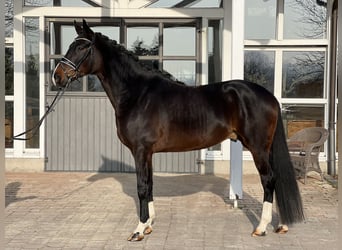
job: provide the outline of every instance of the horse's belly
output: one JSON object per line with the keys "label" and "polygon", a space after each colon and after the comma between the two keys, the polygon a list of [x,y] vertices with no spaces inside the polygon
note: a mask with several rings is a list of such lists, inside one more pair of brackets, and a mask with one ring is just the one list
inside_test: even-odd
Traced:
{"label": "horse's belly", "polygon": [[206,131],[195,131],[197,130],[189,131],[184,131],[180,130],[165,137],[160,139],[159,141],[155,143],[154,150],[156,152],[175,152],[196,150],[209,147],[221,142],[229,137],[229,132],[226,128],[210,132]]}

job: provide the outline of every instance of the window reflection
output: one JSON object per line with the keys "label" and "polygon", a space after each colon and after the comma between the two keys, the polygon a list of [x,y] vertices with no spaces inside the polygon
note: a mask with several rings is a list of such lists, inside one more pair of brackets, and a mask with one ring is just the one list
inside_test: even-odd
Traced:
{"label": "window reflection", "polygon": [[221,54],[222,49],[221,47],[222,39],[221,30],[222,20],[210,20],[209,22],[208,33],[208,83],[212,83],[219,82],[222,80],[222,63]]}
{"label": "window reflection", "polygon": [[188,85],[194,86],[196,83],[196,62],[194,61],[189,61],[183,60],[185,61],[179,60],[164,60],[163,63],[163,69],[168,72],[179,81],[186,83]]}
{"label": "window reflection", "polygon": [[14,67],[13,52],[13,48],[5,48],[5,95],[13,95],[14,91],[13,93],[14,72],[13,65]]}
{"label": "window reflection", "polygon": [[[30,129],[38,122],[39,118],[39,89],[40,91],[39,84],[39,18],[26,18],[25,21],[25,69],[26,91],[26,129]],[[39,148],[39,132],[30,140],[26,141],[26,148]],[[28,137],[32,136],[29,132]]]}
{"label": "window reflection", "polygon": [[127,30],[127,48],[138,56],[157,55],[159,54],[159,29],[160,28],[156,27],[140,26],[142,27],[128,27]]}
{"label": "window reflection", "polygon": [[[53,0],[24,0],[24,5],[27,6],[54,6],[77,7],[98,6],[90,1],[78,0],[61,0],[57,1]],[[92,5],[91,5],[87,3],[92,3]]]}
{"label": "window reflection", "polygon": [[275,39],[276,29],[276,7],[277,1],[253,0],[245,0],[245,39]]}
{"label": "window reflection", "polygon": [[96,75],[88,75],[87,78],[87,90],[91,92],[103,92],[104,90],[100,81]]}
{"label": "window reflection", "polygon": [[244,58],[245,62],[244,63],[244,79],[261,85],[273,93],[274,91],[274,73],[275,59],[274,52],[270,51],[245,51]]}
{"label": "window reflection", "polygon": [[326,37],[326,21],[327,11],[326,7],[319,5],[316,0],[286,0],[284,4],[284,39],[301,39],[305,38],[312,39],[322,39]]}
{"label": "window reflection", "polygon": [[165,25],[163,32],[164,37],[163,52],[163,56],[196,56],[196,27],[174,27]]}
{"label": "window reflection", "polygon": [[13,148],[13,139],[12,141],[13,133],[13,102],[7,102],[6,100],[5,105],[5,147],[8,148]]}
{"label": "window reflection", "polygon": [[5,37],[13,37],[13,32],[14,22],[13,24],[14,18],[14,0],[5,0]]}
{"label": "window reflection", "polygon": [[282,91],[282,97],[289,98],[323,98],[324,76],[325,54],[323,51],[308,52],[288,51],[283,53],[283,60]]}
{"label": "window reflection", "polygon": [[222,0],[201,0],[193,1],[175,0],[159,0],[155,1],[151,1],[152,3],[147,7],[152,8],[217,8],[221,6],[222,6]]}
{"label": "window reflection", "polygon": [[310,127],[324,127],[324,106],[302,106],[290,104],[284,104],[283,107],[283,112],[282,116],[284,121],[285,130],[288,138],[292,136],[295,133],[305,128]]}

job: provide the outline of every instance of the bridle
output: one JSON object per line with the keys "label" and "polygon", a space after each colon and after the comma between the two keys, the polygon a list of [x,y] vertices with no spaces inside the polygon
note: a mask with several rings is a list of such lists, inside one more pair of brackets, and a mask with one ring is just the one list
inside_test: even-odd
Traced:
{"label": "bridle", "polygon": [[[84,61],[85,61],[92,51],[92,47],[93,43],[92,41],[86,38],[77,38],[73,41],[83,40],[89,42],[89,46],[86,52],[78,63],[76,64],[64,56],[56,66],[52,75],[52,81],[55,86],[57,86],[55,80],[55,76],[56,70],[60,65],[68,80],[64,87],[59,87],[56,95],[50,105],[47,106],[47,110],[38,122],[31,128],[23,132],[12,137],[12,140],[17,140],[26,141],[32,139],[37,133],[44,120],[48,114],[54,111],[54,108],[65,92],[65,91],[69,86],[72,81],[77,80],[80,74],[79,68]],[[29,137],[21,138],[21,136],[26,135],[31,132],[33,133]],[[66,65],[72,69],[66,70],[62,65]],[[74,71],[72,75],[68,75],[70,71]]]}
{"label": "bridle", "polygon": [[[61,60],[56,66],[53,72],[52,77],[52,81],[55,86],[57,86],[56,82],[55,81],[55,74],[58,67],[59,65],[62,69],[64,74],[68,79],[66,86],[67,87],[73,81],[78,79],[80,74],[80,73],[79,69],[82,64],[92,52],[93,48],[93,41],[89,40],[90,39],[80,37],[75,39],[74,42],[82,40],[88,42],[89,46],[81,59],[77,64],[73,62],[69,59],[64,56]],[[67,70],[63,66],[63,65],[66,65],[71,69]]]}

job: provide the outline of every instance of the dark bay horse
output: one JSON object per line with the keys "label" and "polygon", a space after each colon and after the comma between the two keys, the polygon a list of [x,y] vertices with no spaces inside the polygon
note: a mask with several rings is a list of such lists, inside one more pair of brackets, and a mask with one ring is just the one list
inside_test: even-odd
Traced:
{"label": "dark bay horse", "polygon": [[53,73],[53,82],[62,89],[78,78],[88,74],[97,75],[115,110],[117,130],[118,135],[123,144],[129,148],[135,160],[140,211],[140,223],[127,240],[134,241],[142,240],[144,235],[152,232],[152,223],[155,216],[153,204],[153,189],[152,154],[158,152],[175,152],[202,149],[216,144],[228,138],[241,141],[251,152],[260,177],[264,192],[264,199],[261,219],[259,224],[252,234],[259,236],[265,235],[267,225],[272,221],[272,207],[274,192],[277,201],[280,223],[277,232],[284,233],[288,231],[287,224],[304,221],[304,216],[300,194],[295,177],[294,170],[289,157],[279,104],[274,96],[260,85],[241,80],[235,80],[195,87],[190,87],[175,81],[158,71],[148,69],[134,56],[122,46],[100,33],[94,33],[84,20],[82,27],[75,22],[75,28],[78,35],[70,46],[65,56],[56,67]]}

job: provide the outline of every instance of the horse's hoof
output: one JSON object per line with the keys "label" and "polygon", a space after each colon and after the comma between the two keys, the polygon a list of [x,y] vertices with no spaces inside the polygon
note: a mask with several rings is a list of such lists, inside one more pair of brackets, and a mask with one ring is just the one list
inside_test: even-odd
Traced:
{"label": "horse's hoof", "polygon": [[142,233],[142,235],[138,232],[134,233],[133,233],[129,236],[127,240],[130,241],[140,241],[144,239],[144,235]]}
{"label": "horse's hoof", "polygon": [[147,235],[152,233],[152,228],[153,227],[150,226],[146,227],[144,231],[144,235]]}
{"label": "horse's hoof", "polygon": [[276,233],[281,234],[286,234],[288,231],[288,227],[285,225],[280,225],[275,231]]}
{"label": "horse's hoof", "polygon": [[266,236],[267,232],[266,234],[266,231],[260,231],[256,229],[252,234],[253,237],[260,236]]}

